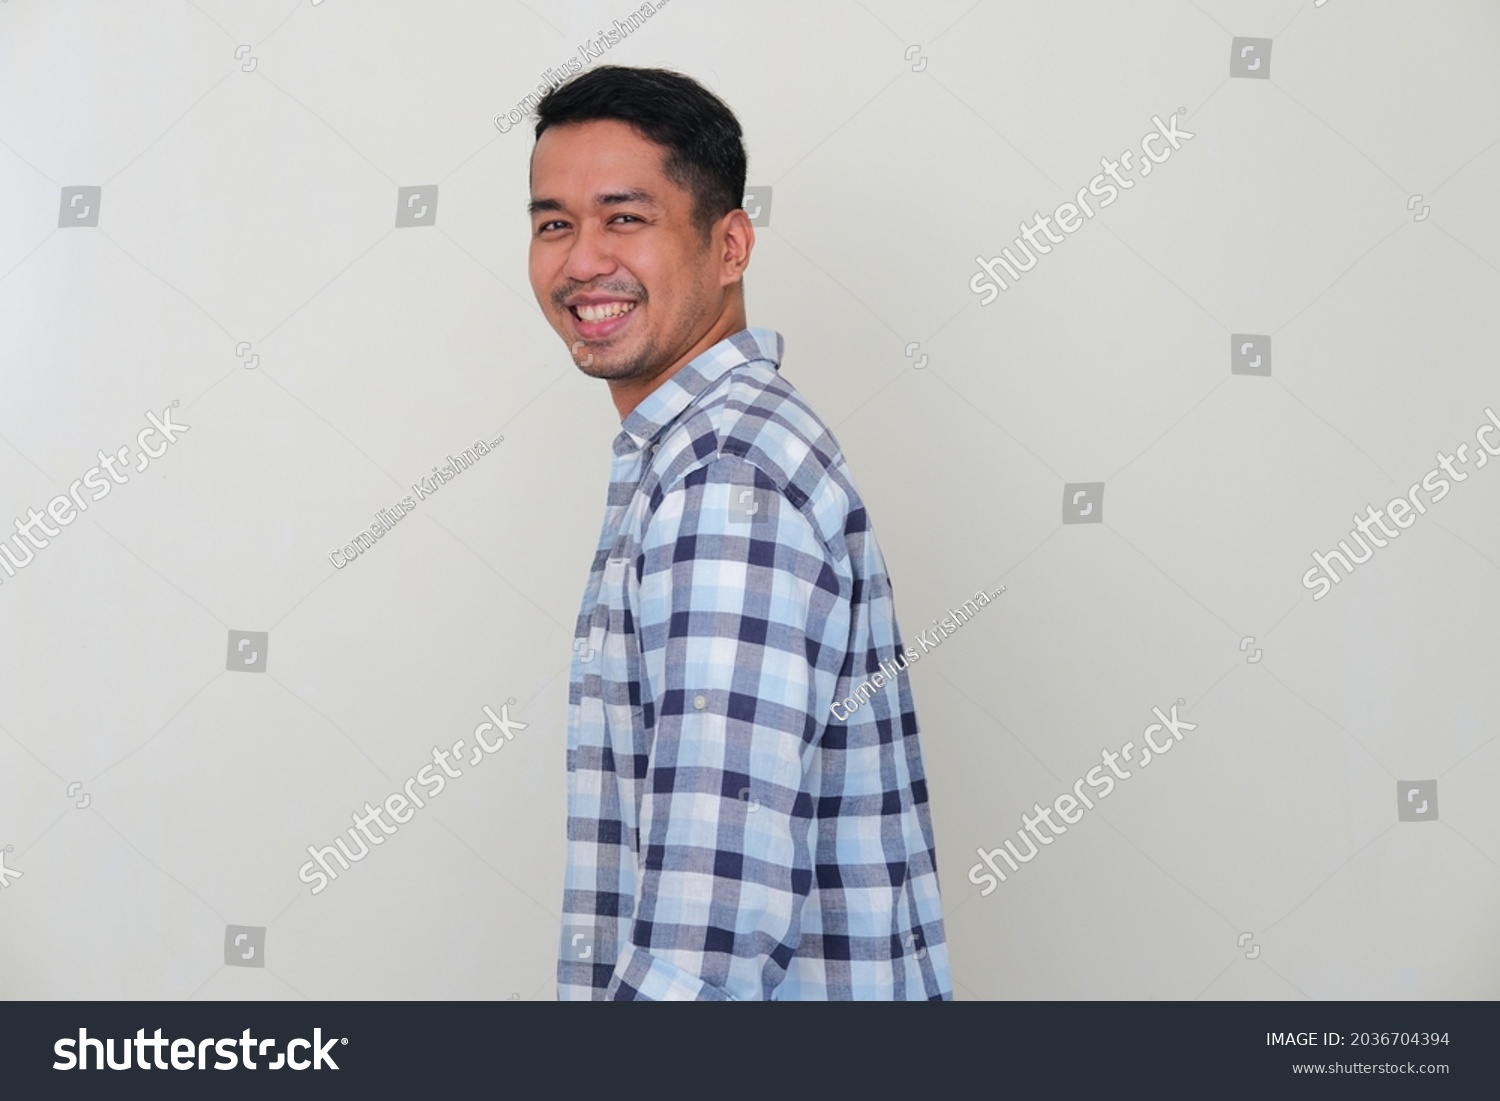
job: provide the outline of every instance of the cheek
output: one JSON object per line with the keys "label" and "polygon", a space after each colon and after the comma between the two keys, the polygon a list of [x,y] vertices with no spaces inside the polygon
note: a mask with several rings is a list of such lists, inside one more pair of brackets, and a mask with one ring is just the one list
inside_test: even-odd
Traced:
{"label": "cheek", "polygon": [[653,255],[630,258],[627,262],[622,257],[622,270],[635,282],[644,289],[654,313],[658,316],[668,316],[680,310],[693,276],[685,257]]}

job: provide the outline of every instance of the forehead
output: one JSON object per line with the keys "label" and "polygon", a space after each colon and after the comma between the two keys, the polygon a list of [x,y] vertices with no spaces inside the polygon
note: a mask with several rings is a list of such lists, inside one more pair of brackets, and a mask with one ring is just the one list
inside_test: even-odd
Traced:
{"label": "forehead", "polygon": [[665,206],[687,193],[665,177],[663,167],[668,150],[646,138],[627,123],[616,120],[594,120],[549,127],[538,139],[531,158],[530,181],[532,201],[554,201],[572,205],[596,205],[601,197],[630,190],[643,191]]}

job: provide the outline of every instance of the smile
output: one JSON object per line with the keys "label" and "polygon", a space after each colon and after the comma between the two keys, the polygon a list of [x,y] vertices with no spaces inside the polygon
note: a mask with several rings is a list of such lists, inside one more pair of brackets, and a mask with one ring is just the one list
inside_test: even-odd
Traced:
{"label": "smile", "polygon": [[637,304],[633,302],[615,302],[596,305],[581,304],[570,308],[576,318],[583,321],[590,322],[602,321],[620,316],[633,310]]}

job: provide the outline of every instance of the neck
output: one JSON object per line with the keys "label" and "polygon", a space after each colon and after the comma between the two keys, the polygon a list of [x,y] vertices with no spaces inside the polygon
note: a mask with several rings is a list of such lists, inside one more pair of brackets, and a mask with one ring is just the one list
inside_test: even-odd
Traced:
{"label": "neck", "polygon": [[609,379],[612,400],[616,407],[622,423],[643,400],[694,359],[729,336],[748,327],[742,301],[723,312],[712,326],[680,356],[649,376],[629,379]]}

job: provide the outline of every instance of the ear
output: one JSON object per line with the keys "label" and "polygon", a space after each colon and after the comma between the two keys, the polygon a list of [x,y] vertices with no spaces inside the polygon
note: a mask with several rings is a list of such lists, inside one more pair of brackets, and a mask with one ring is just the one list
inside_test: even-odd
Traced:
{"label": "ear", "polygon": [[748,266],[755,242],[755,233],[749,217],[743,209],[738,208],[725,214],[713,233],[710,246],[718,250],[719,277],[721,286],[729,286],[739,282]]}

